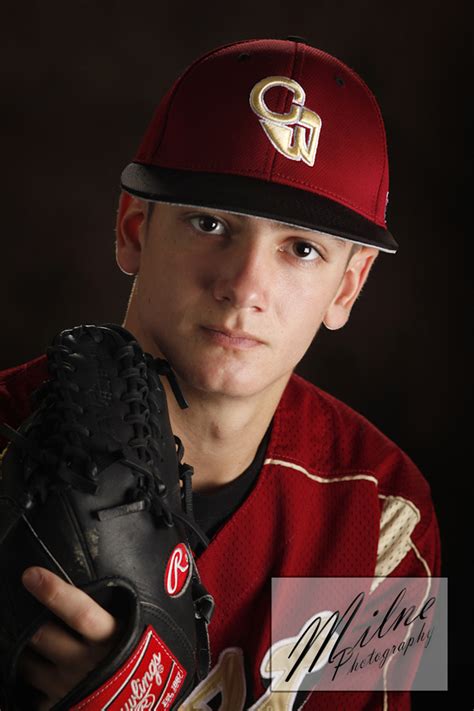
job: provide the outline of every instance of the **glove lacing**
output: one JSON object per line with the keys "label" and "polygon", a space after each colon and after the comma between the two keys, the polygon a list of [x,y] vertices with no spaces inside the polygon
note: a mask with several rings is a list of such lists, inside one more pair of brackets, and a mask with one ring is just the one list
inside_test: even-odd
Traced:
{"label": "glove lacing", "polygon": [[[48,367],[52,377],[37,388],[32,397],[34,404],[38,405],[37,416],[33,418],[24,434],[0,422],[0,432],[15,445],[26,452],[24,467],[25,483],[28,485],[23,504],[25,511],[32,507],[37,497],[44,502],[50,489],[58,485],[56,478],[75,488],[94,494],[98,487],[98,468],[84,439],[91,437],[91,431],[77,419],[84,414],[84,409],[72,396],[80,392],[80,387],[68,374],[76,370],[71,358],[71,351],[65,344],[59,344],[47,347]],[[150,392],[146,368],[154,368],[156,372],[167,377],[175,397],[182,408],[187,406],[173,371],[166,361],[142,352],[135,340],[119,347],[113,356],[118,366],[117,378],[125,380],[128,389],[120,398],[129,405],[129,411],[124,417],[125,423],[133,425],[135,434],[125,445],[117,440],[117,460],[132,469],[136,476],[136,484],[125,504],[97,511],[98,518],[102,520],[148,509],[168,526],[174,526],[176,518],[195,533],[207,548],[209,540],[193,519],[191,481],[192,467],[181,462],[184,450],[181,441],[175,436],[184,513],[172,510],[165,501],[167,491],[154,463],[162,461],[158,438],[161,437],[160,413],[157,400]],[[83,329],[98,343],[104,338],[101,330],[85,325]]]}

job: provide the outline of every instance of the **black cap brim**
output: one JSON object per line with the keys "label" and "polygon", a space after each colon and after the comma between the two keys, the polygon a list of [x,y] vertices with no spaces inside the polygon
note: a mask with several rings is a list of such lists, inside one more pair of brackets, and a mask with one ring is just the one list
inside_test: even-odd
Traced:
{"label": "black cap brim", "polygon": [[353,242],[375,247],[386,252],[395,253],[399,246],[389,231],[348,208],[330,199],[292,187],[258,179],[235,175],[177,170],[131,162],[124,170],[121,177],[121,187],[129,193],[147,200],[212,208],[270,219],[334,235]]}

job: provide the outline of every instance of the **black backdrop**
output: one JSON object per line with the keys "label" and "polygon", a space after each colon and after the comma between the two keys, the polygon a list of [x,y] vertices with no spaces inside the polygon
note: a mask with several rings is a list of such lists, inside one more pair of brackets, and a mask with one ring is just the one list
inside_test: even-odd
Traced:
{"label": "black backdrop", "polygon": [[473,702],[467,679],[472,668],[470,591],[466,580],[472,569],[470,501],[472,493],[468,408],[472,398],[467,340],[470,333],[470,261],[467,220],[472,200],[465,186],[472,175],[466,159],[470,113],[467,109],[472,87],[469,62],[471,42],[466,3],[401,2],[274,2],[243,0],[238,4],[146,1],[137,3],[51,0],[2,5],[0,102],[2,205],[1,244],[1,335],[0,368],[10,367],[42,353],[56,331],[80,322],[122,321],[132,281],[115,266],[113,228],[121,170],[132,158],[154,106],[176,75],[196,56],[220,44],[246,38],[303,35],[310,43],[336,55],[361,74],[378,98],[386,122],[391,169],[388,222],[401,248],[396,256],[381,254],[348,325],[338,333],[321,331],[298,371],[366,415],[412,457],[430,482],[441,528],[443,547],[443,574],[449,577],[450,694],[416,694],[416,708],[429,708],[465,691],[463,700]]}

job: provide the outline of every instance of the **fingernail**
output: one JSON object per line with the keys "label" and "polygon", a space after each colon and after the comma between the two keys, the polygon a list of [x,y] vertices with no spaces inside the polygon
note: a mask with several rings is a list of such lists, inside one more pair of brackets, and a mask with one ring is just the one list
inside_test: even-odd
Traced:
{"label": "fingernail", "polygon": [[28,568],[23,574],[22,579],[23,583],[26,587],[30,589],[34,589],[38,587],[41,582],[43,577],[40,571],[36,568]]}

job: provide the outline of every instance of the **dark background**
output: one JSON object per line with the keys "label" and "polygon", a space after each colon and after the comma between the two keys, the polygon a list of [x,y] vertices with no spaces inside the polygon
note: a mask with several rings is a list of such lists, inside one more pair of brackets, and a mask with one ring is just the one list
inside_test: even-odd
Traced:
{"label": "dark background", "polygon": [[472,651],[468,633],[472,631],[471,591],[467,579],[472,574],[471,455],[468,410],[472,397],[467,339],[471,335],[470,242],[467,227],[472,201],[467,186],[472,177],[467,150],[472,111],[468,106],[472,92],[471,38],[465,2],[432,3],[424,2],[260,2],[244,0],[238,4],[177,2],[65,2],[3,3],[1,39],[0,138],[2,195],[1,254],[1,332],[0,368],[8,368],[41,354],[57,331],[81,322],[122,321],[132,281],[115,266],[113,229],[121,170],[132,158],[154,107],[177,74],[198,55],[216,46],[241,39],[303,35],[308,42],[339,57],[362,75],[377,97],[385,119],[391,167],[388,223],[401,248],[396,256],[381,254],[347,326],[339,332],[321,331],[298,371],[363,413],[413,458],[431,485],[442,534],[444,575],[449,576],[450,692],[416,693],[414,708],[430,708],[464,696],[458,708],[472,708],[474,698],[467,679],[472,671]]}

